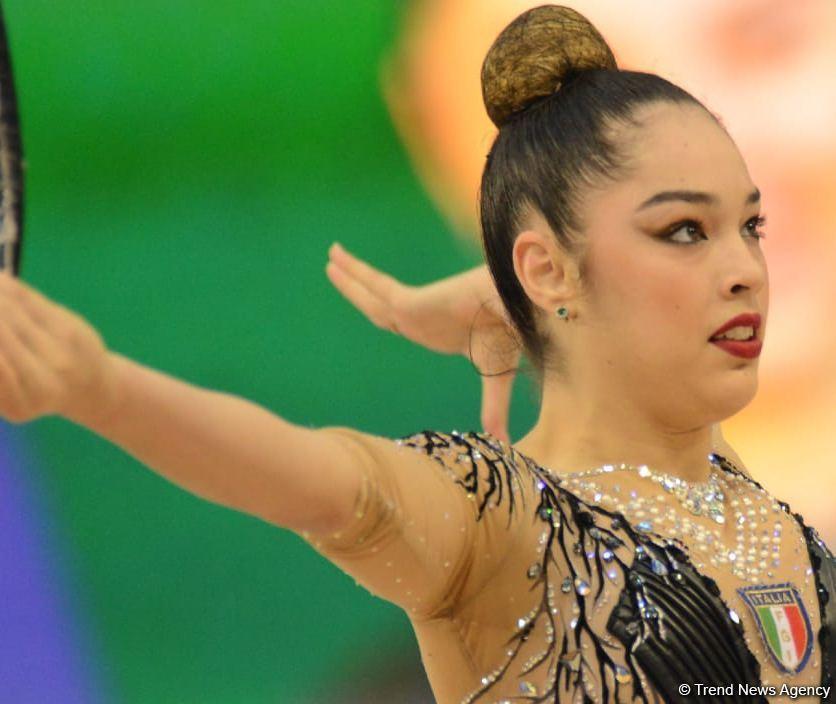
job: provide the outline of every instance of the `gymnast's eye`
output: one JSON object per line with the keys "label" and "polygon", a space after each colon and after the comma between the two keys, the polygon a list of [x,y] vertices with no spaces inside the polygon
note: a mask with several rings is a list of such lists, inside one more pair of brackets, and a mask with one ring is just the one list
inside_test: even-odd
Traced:
{"label": "gymnast's eye", "polygon": [[663,239],[676,244],[694,244],[700,240],[690,240],[674,239],[674,235],[679,235],[680,232],[684,232],[686,237],[693,237],[699,234],[703,239],[707,239],[702,231],[702,224],[695,220],[683,220],[667,228],[664,231]]}
{"label": "gymnast's eye", "polygon": [[[690,219],[677,222],[663,231],[662,238],[666,241],[676,244],[695,244],[702,240],[708,239],[705,235],[703,229],[703,224],[696,220]],[[757,242],[767,236],[758,228],[765,226],[766,218],[760,215],[752,218],[746,223],[745,227],[747,234]],[[684,233],[685,238],[674,239],[674,235],[679,237],[680,233]],[[687,239],[695,237],[699,235],[701,239]]]}
{"label": "gymnast's eye", "polygon": [[765,216],[760,216],[760,215],[750,219],[746,224],[746,228],[751,228],[748,233],[757,240],[762,240],[767,236],[759,229],[766,225],[766,220]]}

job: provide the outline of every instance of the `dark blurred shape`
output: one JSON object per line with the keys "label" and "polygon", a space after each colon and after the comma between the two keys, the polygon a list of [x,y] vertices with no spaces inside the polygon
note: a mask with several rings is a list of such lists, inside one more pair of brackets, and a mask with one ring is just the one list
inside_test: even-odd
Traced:
{"label": "dark blurred shape", "polygon": [[22,237],[23,178],[22,151],[19,128],[16,96],[14,86],[11,61],[2,9],[0,5],[0,270],[18,274]]}
{"label": "dark blurred shape", "polygon": [[385,641],[381,641],[375,653],[363,652],[364,658],[351,665],[346,665],[339,678],[340,683],[337,689],[331,689],[320,692],[309,700],[309,704],[329,702],[327,704],[436,704],[416,647],[415,651],[388,648]]}

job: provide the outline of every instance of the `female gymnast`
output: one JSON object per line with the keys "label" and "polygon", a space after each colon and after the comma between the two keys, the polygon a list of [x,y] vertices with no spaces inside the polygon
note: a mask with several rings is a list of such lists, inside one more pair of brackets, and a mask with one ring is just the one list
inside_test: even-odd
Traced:
{"label": "female gymnast", "polygon": [[715,428],[753,399],[768,309],[768,273],[761,245],[760,195],[738,150],[716,117],[689,93],[654,74],[620,70],[602,36],[580,15],[566,7],[545,6],[522,13],[499,35],[484,61],[482,79],[487,112],[500,129],[484,168],[479,207],[487,266],[422,289],[404,304],[401,286],[340,249],[332,249],[328,273],[335,285],[377,323],[440,351],[463,352],[474,303],[496,292],[502,303],[486,312],[496,332],[510,321],[538,375],[542,398],[538,420],[525,437],[512,444],[504,428],[509,377],[485,386],[483,431],[423,431],[394,440],[343,427],[302,428],[242,398],[189,385],[110,350],[88,322],[7,274],[0,274],[0,415],[17,424],[54,413],[93,430],[187,491],[293,531],[371,591],[404,609],[414,628],[431,685],[438,702],[795,701],[800,695],[829,699],[836,659],[830,636],[836,624],[836,560],[811,527],[751,478]]}

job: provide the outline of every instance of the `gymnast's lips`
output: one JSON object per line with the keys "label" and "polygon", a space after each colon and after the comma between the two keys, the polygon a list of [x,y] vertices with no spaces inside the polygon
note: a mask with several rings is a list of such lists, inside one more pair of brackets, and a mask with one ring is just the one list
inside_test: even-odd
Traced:
{"label": "gymnast's lips", "polygon": [[[761,316],[756,313],[747,313],[737,316],[728,321],[716,331],[708,341],[732,355],[743,358],[750,359],[758,357],[762,349],[763,341],[758,337],[761,324]],[[752,327],[754,332],[753,336],[747,340],[717,339],[717,336],[737,326],[746,327]]]}
{"label": "gymnast's lips", "polygon": [[758,332],[761,325],[761,316],[756,313],[744,313],[729,320],[713,333],[710,339],[711,342],[718,336],[734,327],[753,327],[756,339],[758,336]]}
{"label": "gymnast's lips", "polygon": [[725,339],[715,340],[710,340],[711,343],[733,355],[744,358],[754,358],[760,355],[763,342],[756,337],[754,337],[749,340],[742,341]]}

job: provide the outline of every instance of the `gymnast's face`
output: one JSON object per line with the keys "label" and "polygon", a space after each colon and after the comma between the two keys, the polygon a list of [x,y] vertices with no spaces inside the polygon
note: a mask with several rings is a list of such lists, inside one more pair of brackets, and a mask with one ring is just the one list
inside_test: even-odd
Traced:
{"label": "gymnast's face", "polygon": [[[761,314],[762,322],[756,336],[763,340],[768,306],[768,271],[761,243],[758,239],[760,202],[753,197],[756,187],[735,144],[711,117],[696,107],[657,102],[636,112],[642,127],[629,129],[630,171],[622,180],[587,191],[580,209],[588,244],[586,275],[589,285],[579,292],[571,288],[571,275],[562,283],[555,277],[551,293],[569,293],[565,303],[577,317],[563,322],[548,307],[550,331],[565,350],[574,387],[601,398],[625,395],[651,414],[676,427],[689,428],[722,420],[743,408],[756,395],[759,358],[746,359],[730,354],[708,340],[728,320],[746,311]],[[670,199],[642,207],[653,195],[671,191],[698,192],[707,196]],[[549,285],[539,291],[541,305],[548,302]]]}

